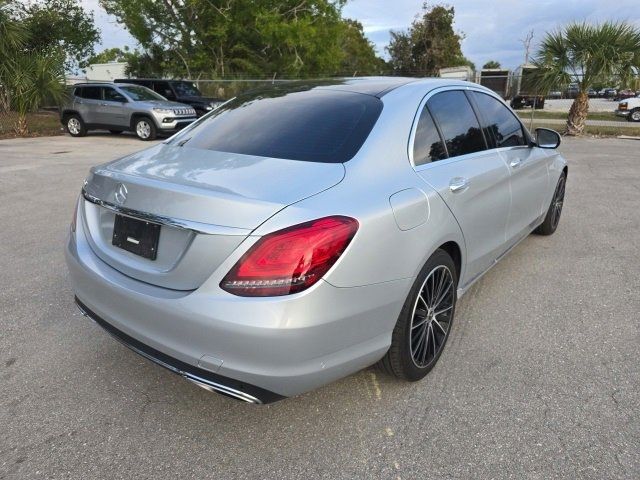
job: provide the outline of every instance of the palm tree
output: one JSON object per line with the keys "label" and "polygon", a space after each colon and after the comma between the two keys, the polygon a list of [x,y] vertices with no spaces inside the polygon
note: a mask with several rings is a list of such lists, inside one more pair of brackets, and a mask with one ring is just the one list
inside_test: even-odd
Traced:
{"label": "palm tree", "polygon": [[19,136],[25,136],[28,132],[27,113],[38,109],[45,101],[50,100],[56,104],[60,103],[65,92],[65,80],[63,68],[63,56],[50,53],[27,52],[21,54],[10,60],[10,72],[4,79],[7,89],[11,94],[10,100],[11,108],[17,113],[17,120],[13,130]]}
{"label": "palm tree", "polygon": [[536,81],[539,91],[547,91],[573,83],[578,84],[578,93],[570,109],[565,130],[566,135],[582,135],[589,107],[587,90],[595,83],[605,78],[617,77],[624,83],[628,83],[640,71],[640,30],[625,22],[605,22],[597,25],[582,23],[573,23],[557,31],[548,33],[539,48],[534,63],[538,68],[536,72]]}
{"label": "palm tree", "polygon": [[22,24],[12,18],[8,8],[9,2],[0,0],[0,111],[15,110],[17,114],[17,120],[14,129],[17,135],[23,136],[28,134],[27,113],[36,109],[43,104],[46,99],[57,103],[61,101],[65,91],[65,80],[63,66],[64,58],[60,52],[51,51],[43,52],[25,50],[24,46],[28,33]]}

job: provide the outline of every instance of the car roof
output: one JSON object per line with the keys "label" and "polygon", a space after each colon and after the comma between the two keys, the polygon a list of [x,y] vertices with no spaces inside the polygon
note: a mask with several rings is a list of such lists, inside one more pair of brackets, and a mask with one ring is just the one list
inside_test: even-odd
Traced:
{"label": "car roof", "polygon": [[99,86],[97,87],[104,86],[114,87],[131,86],[138,86],[140,85],[129,83],[124,83],[104,82],[85,82],[81,83],[78,83],[67,86],[71,88],[77,87],[94,86]]}
{"label": "car roof", "polygon": [[450,79],[434,78],[400,77],[388,76],[390,77],[359,77],[339,78],[312,80],[279,82],[258,87],[255,91],[272,88],[276,88],[284,92],[298,90],[324,89],[369,95],[380,98],[392,91],[407,85],[411,85],[435,88],[441,86],[455,85],[464,87],[471,84],[468,82]]}

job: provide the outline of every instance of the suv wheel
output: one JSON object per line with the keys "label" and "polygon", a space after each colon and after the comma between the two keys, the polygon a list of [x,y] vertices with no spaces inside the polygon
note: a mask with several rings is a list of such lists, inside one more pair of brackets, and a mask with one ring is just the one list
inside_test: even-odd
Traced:
{"label": "suv wheel", "polygon": [[86,136],[86,127],[81,117],[77,114],[73,114],[65,118],[67,119],[65,123],[67,130],[71,136],[76,137]]}
{"label": "suv wheel", "polygon": [[156,127],[153,121],[146,117],[142,117],[135,120],[134,129],[138,138],[145,141],[152,140],[156,138]]}
{"label": "suv wheel", "polygon": [[628,117],[629,121],[638,122],[640,122],[640,108],[635,108],[637,109],[632,110]]}

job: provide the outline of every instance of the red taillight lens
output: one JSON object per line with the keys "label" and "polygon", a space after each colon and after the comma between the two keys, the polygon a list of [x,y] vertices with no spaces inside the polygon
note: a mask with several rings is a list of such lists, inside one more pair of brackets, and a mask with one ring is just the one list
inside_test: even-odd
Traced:
{"label": "red taillight lens", "polygon": [[317,282],[335,263],[345,250],[358,229],[358,221],[352,218],[340,216],[331,216],[293,226],[264,236],[245,253],[221,282],[220,287],[230,293],[241,296],[277,296],[295,293],[305,290]]}

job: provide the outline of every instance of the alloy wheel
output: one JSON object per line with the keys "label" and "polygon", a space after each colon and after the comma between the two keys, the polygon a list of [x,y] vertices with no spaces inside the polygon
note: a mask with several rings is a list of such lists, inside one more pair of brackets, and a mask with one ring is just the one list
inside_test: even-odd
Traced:
{"label": "alloy wheel", "polygon": [[145,139],[149,137],[151,133],[151,128],[148,122],[144,120],[142,120],[137,123],[136,128],[136,132],[139,137],[143,139]]}
{"label": "alloy wheel", "polygon": [[564,196],[565,192],[566,180],[564,174],[560,179],[556,188],[553,201],[552,208],[551,226],[554,230],[558,225],[563,205]]}
{"label": "alloy wheel", "polygon": [[636,110],[632,112],[631,115],[632,120],[637,122],[640,121],[640,110]]}
{"label": "alloy wheel", "polygon": [[68,122],[67,126],[70,133],[76,135],[80,133],[81,128],[79,120],[75,118],[72,118],[68,120]]}
{"label": "alloy wheel", "polygon": [[411,356],[415,365],[420,368],[424,368],[428,366],[436,359],[443,347],[448,334],[451,323],[455,299],[455,288],[453,276],[448,267],[441,265],[434,268],[427,276],[419,292],[413,308],[409,339]]}

